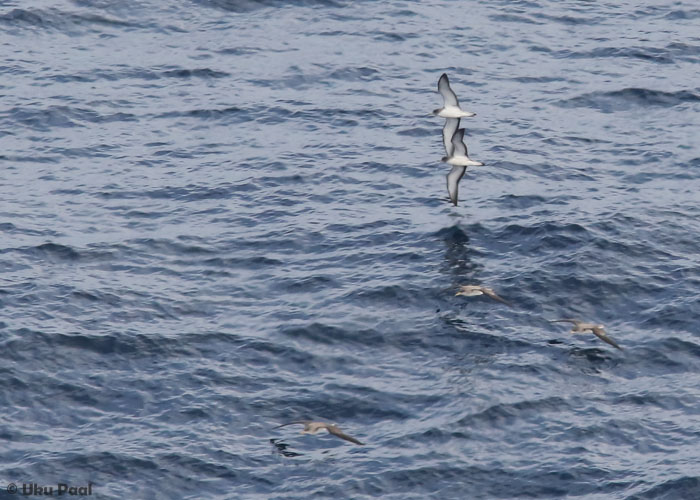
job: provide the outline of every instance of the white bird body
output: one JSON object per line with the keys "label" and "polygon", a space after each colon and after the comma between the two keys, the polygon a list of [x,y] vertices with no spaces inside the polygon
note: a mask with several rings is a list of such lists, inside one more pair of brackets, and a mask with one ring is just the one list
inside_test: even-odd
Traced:
{"label": "white bird body", "polygon": [[464,156],[452,156],[454,157],[449,157],[444,160],[444,162],[454,166],[463,166],[465,167],[470,166],[483,166],[484,164],[478,161],[472,160],[468,157]]}
{"label": "white bird body", "polygon": [[437,111],[436,116],[447,118],[457,118],[472,117],[476,115],[475,113],[463,111],[462,109],[457,106],[445,106]]}
{"label": "white bird body", "polygon": [[484,294],[481,286],[475,285],[466,285],[462,286],[460,290],[456,295],[471,296],[479,296]]}

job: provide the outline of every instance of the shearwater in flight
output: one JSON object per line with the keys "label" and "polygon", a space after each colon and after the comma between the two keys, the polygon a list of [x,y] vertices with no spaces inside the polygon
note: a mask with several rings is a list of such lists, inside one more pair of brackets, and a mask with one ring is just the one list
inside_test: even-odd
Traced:
{"label": "shearwater in flight", "polygon": [[607,335],[604,329],[604,326],[600,324],[588,323],[575,319],[570,319],[566,319],[550,320],[550,322],[566,322],[571,323],[574,325],[571,330],[570,333],[592,333],[605,342],[621,350],[623,349],[611,338]]}
{"label": "shearwater in flight", "polygon": [[442,95],[444,102],[443,107],[433,111],[433,114],[445,118],[452,118],[471,117],[476,115],[475,113],[463,111],[460,107],[456,95],[452,90],[446,73],[443,73],[438,82],[438,92]]}
{"label": "shearwater in flight", "polygon": [[501,302],[511,307],[513,306],[507,301],[495,293],[493,289],[484,286],[476,285],[464,285],[460,287],[460,290],[454,295],[459,296],[459,295],[468,296],[474,296],[485,295],[493,299]]}
{"label": "shearwater in flight", "polygon": [[306,434],[315,434],[324,428],[327,432],[340,438],[358,445],[365,445],[362,442],[342,432],[336,424],[330,424],[322,422],[308,421],[293,421],[274,427],[274,429],[295,424],[301,424],[305,426],[301,433]]}
{"label": "shearwater in flight", "polygon": [[451,140],[452,154],[442,158],[442,161],[452,165],[452,169],[447,175],[447,188],[450,199],[456,207],[458,204],[458,185],[461,179],[464,175],[468,166],[484,166],[482,162],[471,160],[468,156],[467,148],[463,141],[464,129],[459,129],[453,135]]}

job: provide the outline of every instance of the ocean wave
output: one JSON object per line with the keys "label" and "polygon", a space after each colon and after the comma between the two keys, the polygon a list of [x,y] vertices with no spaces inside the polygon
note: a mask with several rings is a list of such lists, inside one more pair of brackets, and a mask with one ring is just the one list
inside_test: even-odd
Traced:
{"label": "ocean wave", "polygon": [[0,24],[4,24],[13,30],[26,29],[61,32],[67,34],[77,34],[92,29],[96,26],[107,26],[119,28],[132,28],[139,27],[139,25],[119,19],[106,17],[96,14],[86,14],[64,11],[56,9],[27,9],[15,8],[10,11],[0,15]]}
{"label": "ocean wave", "polygon": [[585,107],[594,108],[606,113],[651,107],[671,107],[686,103],[700,102],[700,94],[689,90],[670,92],[640,88],[627,88],[618,91],[596,92],[586,94],[559,102],[561,107]]}

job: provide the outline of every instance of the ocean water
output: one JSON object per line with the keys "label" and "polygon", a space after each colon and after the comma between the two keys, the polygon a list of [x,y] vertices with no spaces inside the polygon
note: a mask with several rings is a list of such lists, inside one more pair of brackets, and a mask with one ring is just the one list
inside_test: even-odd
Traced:
{"label": "ocean water", "polygon": [[[478,1],[192,0],[11,0],[0,3],[0,377],[0,498],[12,483],[25,498],[38,487],[91,486],[93,499],[234,499],[382,498],[391,499],[700,499],[700,10],[695,2]],[[435,85],[445,71],[464,107],[478,115],[463,121],[470,156],[487,164],[468,171],[461,184],[459,207],[447,201],[441,132],[443,120],[428,114],[442,104]],[[604,324],[623,351],[546,320],[572,316]],[[366,444],[360,447],[326,434],[300,435],[300,426],[273,427],[299,418],[333,422]],[[515,307],[480,297],[455,297],[456,286],[475,283],[491,286]]]}

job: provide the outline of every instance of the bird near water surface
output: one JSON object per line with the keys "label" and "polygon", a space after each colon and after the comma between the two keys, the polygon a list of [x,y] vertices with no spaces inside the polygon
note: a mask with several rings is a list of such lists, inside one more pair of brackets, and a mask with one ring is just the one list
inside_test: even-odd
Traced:
{"label": "bird near water surface", "polygon": [[446,177],[448,194],[453,205],[458,206],[458,189],[459,183],[465,173],[468,166],[481,166],[483,163],[469,159],[467,147],[464,141],[464,129],[459,128],[460,118],[474,116],[475,114],[461,110],[458,99],[450,87],[447,75],[443,73],[438,82],[438,89],[444,100],[444,107],[434,110],[433,114],[446,118],[442,132],[445,155],[441,161],[453,166]]}
{"label": "bird near water surface", "polygon": [[513,305],[495,293],[493,289],[488,287],[477,285],[464,285],[460,287],[460,290],[454,296],[474,296],[485,295],[489,297],[494,300],[501,302],[511,307]]}
{"label": "bird near water surface", "polygon": [[305,425],[301,433],[306,434],[315,434],[324,429],[330,434],[334,435],[340,438],[358,445],[365,445],[362,442],[346,434],[335,424],[331,424],[323,422],[311,421],[306,420],[304,421],[296,421],[290,422],[274,427],[275,429],[290,425],[298,424]]}
{"label": "bird near water surface", "polygon": [[464,133],[464,129],[459,129],[454,134],[451,140],[452,152],[451,156],[442,157],[442,161],[452,166],[452,168],[446,177],[447,181],[447,187],[449,196],[452,203],[456,206],[458,205],[458,189],[459,183],[466,171],[468,166],[484,166],[482,162],[469,159],[467,148],[463,141]]}
{"label": "bird near water surface", "polygon": [[575,319],[563,318],[565,319],[551,320],[549,321],[553,323],[558,322],[567,322],[574,325],[570,331],[572,333],[592,333],[605,342],[621,350],[623,349],[611,338],[607,335],[604,329],[604,326],[600,324],[590,323],[585,322]]}
{"label": "bird near water surface", "polygon": [[450,86],[448,77],[446,73],[443,73],[439,79],[438,84],[438,91],[444,100],[443,107],[433,111],[433,114],[445,118],[453,118],[472,117],[476,115],[476,113],[464,111],[460,108],[459,102],[456,95]]}

